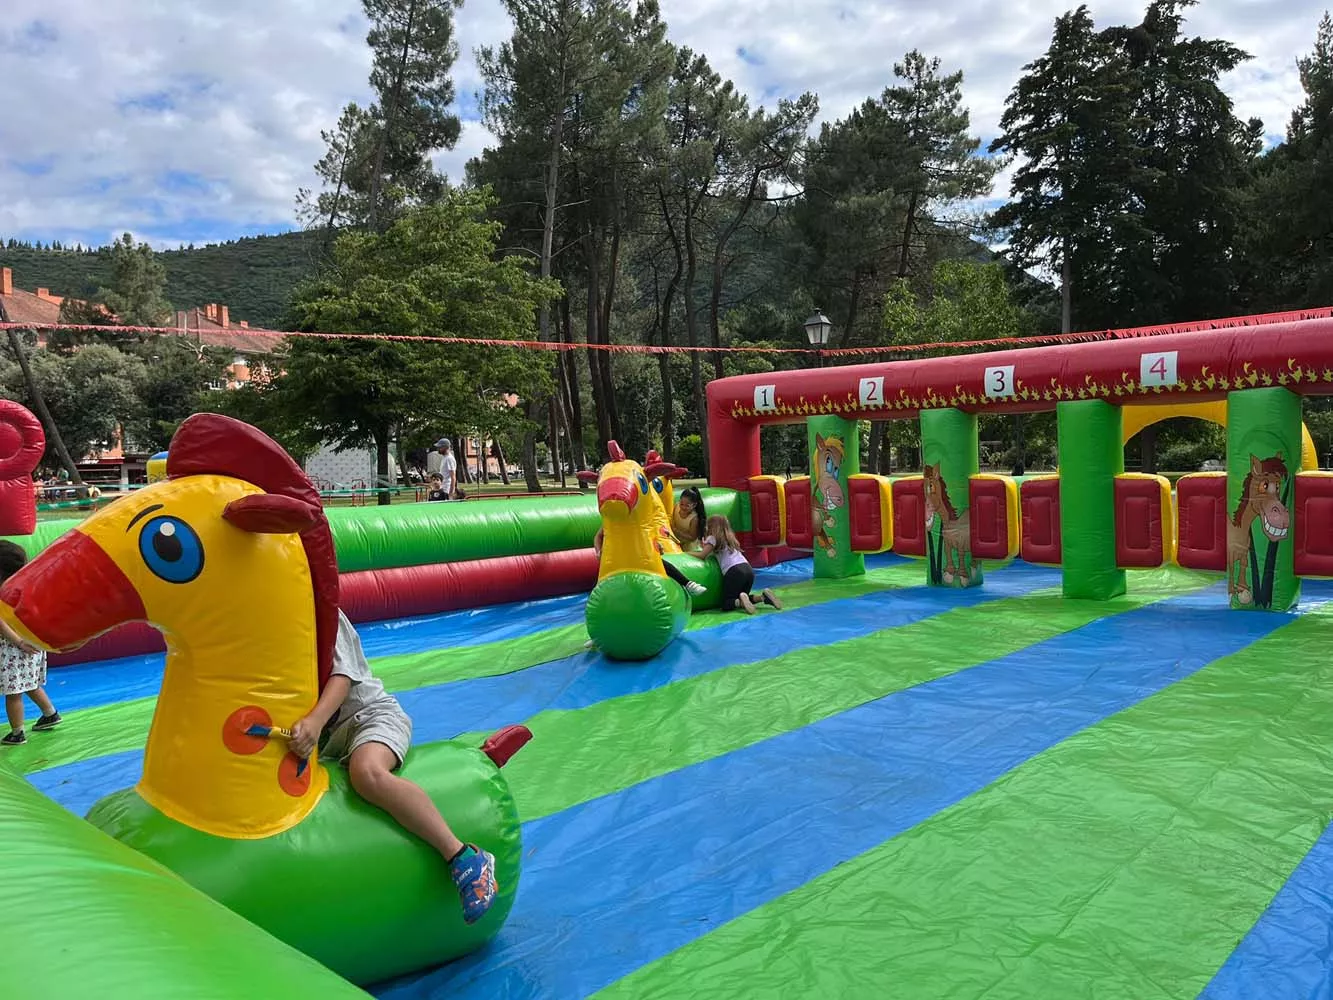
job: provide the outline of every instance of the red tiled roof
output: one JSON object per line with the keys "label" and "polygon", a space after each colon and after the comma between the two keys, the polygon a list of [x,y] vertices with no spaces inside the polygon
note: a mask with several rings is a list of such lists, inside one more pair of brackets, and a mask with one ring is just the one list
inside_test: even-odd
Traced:
{"label": "red tiled roof", "polygon": [[202,309],[197,308],[178,312],[176,326],[162,332],[173,333],[195,338],[206,346],[225,348],[249,355],[263,355],[273,353],[281,346],[282,338],[257,334],[233,324],[225,326],[209,318]]}
{"label": "red tiled roof", "polygon": [[41,324],[59,322],[60,303],[26,291],[15,289],[11,294],[0,296],[11,322]]}

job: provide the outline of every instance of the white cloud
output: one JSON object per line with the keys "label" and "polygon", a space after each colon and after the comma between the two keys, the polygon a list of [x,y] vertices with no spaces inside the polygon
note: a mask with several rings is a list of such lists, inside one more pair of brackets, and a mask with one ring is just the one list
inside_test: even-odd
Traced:
{"label": "white cloud", "polygon": [[[314,183],[312,166],[322,153],[321,129],[331,127],[347,100],[366,100],[369,60],[359,0],[177,0],[167,5],[125,0],[8,0],[0,27],[0,55],[10,82],[0,123],[0,236],[100,243],[127,229],[165,246],[292,228],[295,189]],[[757,106],[811,89],[820,95],[822,120],[837,118],[893,81],[892,64],[914,46],[966,73],[965,92],[976,132],[987,140],[995,134],[1005,98],[1024,64],[1044,51],[1053,22],[1074,0],[883,0],[874,6],[843,0],[807,0],[798,10],[789,0],[662,0],[673,40],[705,53],[719,71],[735,80]],[[1326,0],[1211,0],[1190,10],[1189,33],[1231,39],[1255,57],[1224,80],[1241,116],[1262,118],[1269,137],[1279,137],[1300,94],[1294,59],[1310,49]],[[456,20],[460,57],[455,74],[461,105],[469,110],[481,85],[472,50],[502,41],[511,30],[498,0],[467,0]],[[477,122],[467,123],[457,148],[440,154],[436,163],[453,178],[493,137]],[[1099,24],[1137,22],[1147,0],[1105,0],[1092,4]]]}

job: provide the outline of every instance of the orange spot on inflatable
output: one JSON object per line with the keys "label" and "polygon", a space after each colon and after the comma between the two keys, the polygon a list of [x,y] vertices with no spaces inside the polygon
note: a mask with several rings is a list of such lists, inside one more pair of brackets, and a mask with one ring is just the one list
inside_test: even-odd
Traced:
{"label": "orange spot on inflatable", "polygon": [[278,781],[283,791],[292,796],[298,798],[304,796],[310,787],[311,776],[313,768],[309,760],[304,761],[289,751],[283,757],[278,770]]}
{"label": "orange spot on inflatable", "polygon": [[242,755],[254,754],[264,749],[268,744],[267,737],[247,735],[247,731],[252,725],[272,726],[271,716],[263,709],[256,706],[247,706],[235,711],[228,717],[223,726],[222,739],[225,746],[234,753]]}

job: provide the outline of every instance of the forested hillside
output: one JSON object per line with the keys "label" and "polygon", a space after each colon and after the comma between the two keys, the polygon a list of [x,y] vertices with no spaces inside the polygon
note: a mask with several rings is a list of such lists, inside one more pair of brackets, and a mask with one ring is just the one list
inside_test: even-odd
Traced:
{"label": "forested hillside", "polygon": [[[160,252],[157,256],[166,269],[165,296],[175,309],[186,309],[211,303],[227,304],[233,320],[246,320],[253,326],[277,327],[281,323],[295,285],[311,273],[322,235],[296,231],[273,236],[245,238],[225,243]],[[27,244],[7,239],[0,246],[0,266],[13,268],[16,286],[30,291],[43,286],[58,295],[91,298],[111,281],[111,260],[108,248],[91,250]]]}

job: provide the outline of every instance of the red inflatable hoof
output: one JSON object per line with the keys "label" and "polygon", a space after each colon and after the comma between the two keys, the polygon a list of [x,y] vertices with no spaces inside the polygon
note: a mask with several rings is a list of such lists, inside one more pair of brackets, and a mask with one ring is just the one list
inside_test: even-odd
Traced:
{"label": "red inflatable hoof", "polygon": [[510,725],[492,734],[480,748],[498,767],[503,767],[532,737],[531,731],[524,725]]}

